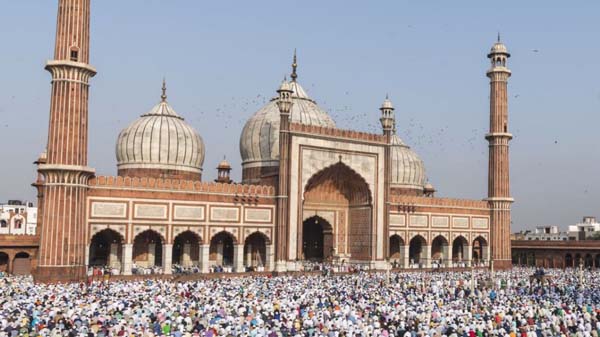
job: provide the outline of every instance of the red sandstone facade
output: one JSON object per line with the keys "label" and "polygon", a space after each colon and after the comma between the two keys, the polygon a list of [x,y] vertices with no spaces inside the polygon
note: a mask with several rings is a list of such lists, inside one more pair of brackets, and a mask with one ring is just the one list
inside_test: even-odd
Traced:
{"label": "red sandstone facade", "polygon": [[[277,166],[244,167],[244,184],[230,184],[228,164],[220,163],[219,183],[202,182],[200,174],[190,173],[169,162],[174,169],[163,172],[132,167],[118,170],[118,177],[95,176],[94,170],[87,167],[88,81],[96,72],[89,64],[89,30],[90,0],[59,0],[55,59],[45,67],[52,73],[52,94],[47,154],[38,161],[39,178],[34,185],[38,188],[41,233],[36,281],[80,280],[90,266],[106,266],[123,275],[152,270],[170,274],[173,266],[196,266],[204,273],[216,265],[235,272],[252,271],[299,271],[307,260],[362,264],[382,270],[392,262],[403,268],[466,267],[473,265],[488,265],[491,259],[497,268],[510,268],[510,196],[509,192],[507,82],[510,72],[506,67],[507,49],[499,42],[491,49],[492,68],[487,72],[491,80],[490,132],[486,137],[490,143],[489,194],[486,200],[435,199],[432,186],[393,183],[399,173],[423,174],[415,168],[396,169],[403,162],[393,157],[407,148],[396,135],[394,109],[387,98],[380,110],[383,135],[293,122],[294,104],[312,103],[296,81],[296,60],[291,82],[284,81],[275,99],[279,115]],[[122,134],[123,148],[119,154],[128,160],[137,158],[136,148],[137,130],[128,130]],[[147,116],[182,119],[167,105],[164,84],[162,102]],[[145,153],[161,153],[160,143],[154,143]],[[424,177],[405,176],[406,181],[420,181]],[[186,124],[177,124],[183,129],[192,134]],[[144,162],[146,168],[155,163]],[[262,182],[263,186],[247,183]]]}
{"label": "red sandstone facade", "polygon": [[596,240],[580,241],[582,240],[562,241],[528,240],[513,240],[511,244],[512,248],[512,263],[515,265],[540,267],[549,268],[600,268],[600,242]]}

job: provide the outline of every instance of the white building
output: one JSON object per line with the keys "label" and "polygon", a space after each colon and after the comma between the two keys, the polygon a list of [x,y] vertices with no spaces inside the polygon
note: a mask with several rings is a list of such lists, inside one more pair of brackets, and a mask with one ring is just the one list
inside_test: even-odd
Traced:
{"label": "white building", "polygon": [[37,219],[37,207],[34,207],[32,202],[25,202],[17,200],[10,200],[5,204],[0,204],[0,234],[23,235],[36,235]]}
{"label": "white building", "polygon": [[526,231],[524,234],[524,240],[534,240],[555,241],[564,241],[568,240],[569,236],[566,232],[560,232],[558,226],[554,225],[538,226],[532,231]]}
{"label": "white building", "polygon": [[597,222],[595,217],[589,216],[584,217],[582,222],[568,227],[568,234],[570,239],[575,240],[580,240],[591,239],[600,234],[600,223]]}

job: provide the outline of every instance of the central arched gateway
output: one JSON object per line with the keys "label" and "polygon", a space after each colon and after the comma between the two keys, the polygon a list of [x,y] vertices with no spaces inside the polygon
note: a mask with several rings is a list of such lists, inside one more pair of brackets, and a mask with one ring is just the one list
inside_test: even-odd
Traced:
{"label": "central arched gateway", "polygon": [[353,261],[370,261],[373,256],[373,248],[375,244],[372,221],[372,199],[368,184],[359,174],[340,161],[318,172],[309,179],[304,189],[303,212],[303,220],[298,239],[298,256],[302,257],[307,260],[325,260],[331,257]]}
{"label": "central arched gateway", "polygon": [[313,216],[303,222],[302,232],[303,236],[302,247],[304,255],[304,260],[315,261],[321,261],[329,259],[333,254],[333,232],[331,224],[319,216]]}

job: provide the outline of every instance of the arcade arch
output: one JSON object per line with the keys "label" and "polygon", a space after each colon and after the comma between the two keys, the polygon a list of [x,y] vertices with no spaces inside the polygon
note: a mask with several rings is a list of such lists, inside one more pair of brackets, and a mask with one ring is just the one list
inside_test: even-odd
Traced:
{"label": "arcade arch", "polygon": [[159,267],[163,266],[163,245],[165,241],[164,239],[160,234],[153,230],[147,230],[140,233],[135,237],[133,245],[133,260],[137,266],[144,267],[144,268]]}
{"label": "arcade arch", "polygon": [[89,251],[89,256],[88,265],[90,266],[107,267],[121,269],[122,263],[122,246],[124,239],[122,235],[111,229],[107,228],[94,234],[90,242]]}

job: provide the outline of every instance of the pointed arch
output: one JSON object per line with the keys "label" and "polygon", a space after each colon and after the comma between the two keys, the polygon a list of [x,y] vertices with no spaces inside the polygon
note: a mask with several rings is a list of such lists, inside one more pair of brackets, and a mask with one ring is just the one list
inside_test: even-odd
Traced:
{"label": "pointed arch", "polygon": [[349,203],[360,204],[371,204],[372,200],[372,194],[368,184],[363,177],[341,161],[324,168],[313,175],[307,182],[304,188],[304,198],[305,200],[319,196],[310,196],[310,192],[327,182],[330,190],[336,189]]}
{"label": "pointed arch", "polygon": [[473,239],[472,244],[472,257],[471,257],[475,264],[476,263],[480,263],[484,261],[488,260],[489,256],[486,256],[486,250],[488,245],[488,241],[483,236],[479,235]]}
{"label": "pointed arch", "polygon": [[302,230],[302,254],[301,256],[303,260],[320,261],[326,260],[332,255],[333,243],[333,227],[327,220],[317,215],[314,215],[303,221]]}
{"label": "pointed arch", "polygon": [[176,235],[173,242],[172,253],[172,264],[179,264],[185,267],[192,265],[199,262],[199,246],[202,242],[202,239],[199,234],[194,232],[190,230],[186,230],[181,232]]}
{"label": "pointed arch", "polygon": [[389,237],[389,255],[390,261],[401,262],[403,261],[403,254],[404,252],[403,247],[405,246],[405,242],[401,236],[397,234],[394,234]]}
{"label": "pointed arch", "polygon": [[237,240],[234,234],[226,230],[222,230],[219,232],[214,234],[211,239],[209,249],[209,259],[214,265],[223,266],[232,266],[234,262],[234,247],[237,243]]}
{"label": "pointed arch", "polygon": [[152,229],[147,229],[137,234],[134,239],[133,244],[133,259],[138,266],[145,267],[149,267],[162,266],[163,246],[166,241],[164,237],[158,232]]}
{"label": "pointed arch", "polygon": [[271,243],[267,235],[257,230],[247,236],[244,242],[244,265],[251,268],[255,270],[260,267],[265,267],[267,264],[267,245]]}
{"label": "pointed arch", "polygon": [[110,228],[105,228],[95,233],[90,240],[88,265],[93,266],[108,266],[120,269],[122,258],[122,245],[125,241],[125,238],[118,232]]}
{"label": "pointed arch", "polygon": [[422,235],[418,234],[411,238],[409,245],[409,263],[413,265],[418,265],[423,266],[428,258],[426,255],[425,245],[426,247],[427,243],[426,239]]}
{"label": "pointed arch", "polygon": [[448,249],[449,243],[447,238],[444,235],[440,234],[433,238],[431,246],[431,259],[438,262],[442,262],[448,259]]}
{"label": "pointed arch", "polygon": [[463,235],[459,235],[455,237],[452,243],[452,260],[455,264],[457,262],[462,262],[468,259],[468,252],[469,246],[468,241]]}

